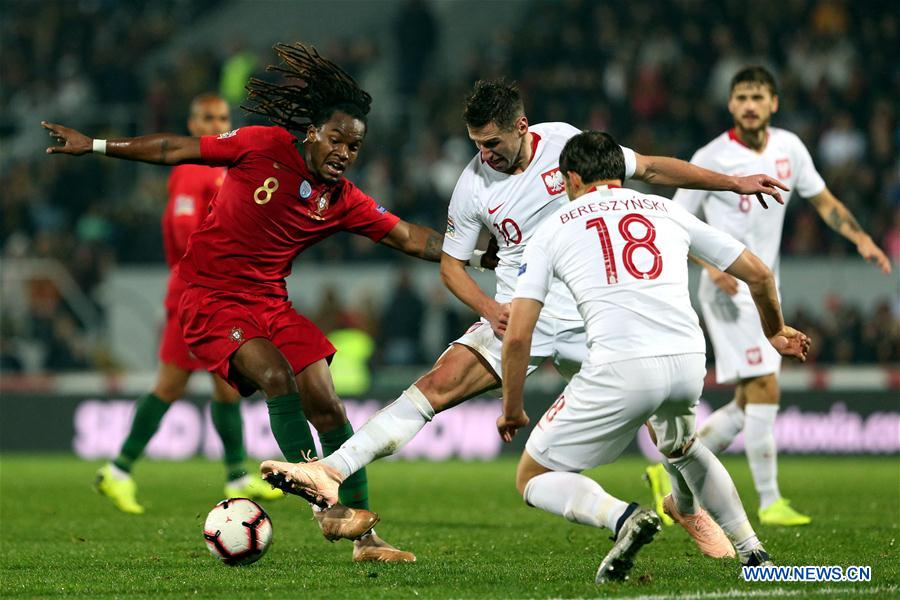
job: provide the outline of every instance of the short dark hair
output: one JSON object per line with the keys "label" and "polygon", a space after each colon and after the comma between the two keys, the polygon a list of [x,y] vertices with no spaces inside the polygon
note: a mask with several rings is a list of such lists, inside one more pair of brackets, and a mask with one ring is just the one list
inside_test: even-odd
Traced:
{"label": "short dark hair", "polygon": [[467,125],[473,127],[482,127],[493,121],[502,131],[512,129],[518,117],[524,114],[524,105],[516,82],[508,82],[503,78],[477,81],[471,94],[466,98],[463,116]]}
{"label": "short dark hair", "polygon": [[574,171],[579,174],[585,183],[612,179],[625,180],[625,159],[621,148],[614,138],[606,132],[594,131],[585,131],[569,139],[562,151],[559,160],[560,170],[564,175]]}
{"label": "short dark hair", "polygon": [[770,91],[773,96],[778,94],[776,81],[772,73],[763,66],[756,65],[752,65],[743,68],[736,73],[731,80],[730,91],[733,91],[738,84],[745,83],[753,83],[768,86]]}

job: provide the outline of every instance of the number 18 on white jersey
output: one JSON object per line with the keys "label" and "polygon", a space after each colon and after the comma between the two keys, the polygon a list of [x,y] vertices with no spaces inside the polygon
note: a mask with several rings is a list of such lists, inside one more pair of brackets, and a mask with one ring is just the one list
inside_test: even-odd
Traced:
{"label": "number 18 on white jersey", "polygon": [[525,250],[514,297],[544,301],[555,276],[571,290],[586,326],[591,365],[645,357],[704,352],[705,345],[696,314],[690,305],[687,258],[689,252],[724,270],[734,262],[744,249],[744,245],[728,235],[709,226],[666,198],[642,194],[629,189],[603,187],[587,193],[564,206],[540,226]]}

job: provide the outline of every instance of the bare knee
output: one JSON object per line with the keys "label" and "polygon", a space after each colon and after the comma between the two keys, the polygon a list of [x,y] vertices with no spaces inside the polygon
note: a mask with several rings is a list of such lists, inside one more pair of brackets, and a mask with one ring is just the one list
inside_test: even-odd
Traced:
{"label": "bare knee", "polygon": [[550,471],[550,470],[539,464],[525,451],[522,455],[517,467],[516,478],[516,487],[520,495],[525,499],[525,491],[530,480],[537,476]]}
{"label": "bare knee", "polygon": [[738,383],[736,391],[736,403],[743,410],[747,404],[778,404],[780,401],[780,391],[777,378],[774,374],[769,374],[742,380]]}
{"label": "bare knee", "polygon": [[277,366],[267,366],[262,369],[254,376],[254,381],[264,393],[269,398],[297,393],[297,386],[291,369],[286,365],[279,365]]}
{"label": "bare knee", "polygon": [[156,385],[153,391],[153,394],[165,402],[170,404],[183,397],[186,390],[187,383],[191,373],[169,364],[163,364],[160,369]]}
{"label": "bare knee", "polygon": [[438,360],[432,369],[418,380],[414,384],[425,396],[436,413],[456,405],[473,396],[498,386],[500,382],[481,357],[469,348],[457,344],[448,349]]}

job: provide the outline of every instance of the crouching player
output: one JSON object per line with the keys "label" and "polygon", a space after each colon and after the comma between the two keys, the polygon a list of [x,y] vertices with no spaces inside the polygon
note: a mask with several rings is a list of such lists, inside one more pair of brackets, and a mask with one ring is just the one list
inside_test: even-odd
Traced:
{"label": "crouching player", "polygon": [[743,564],[752,566],[771,562],[750,524],[731,479],[719,460],[695,438],[695,411],[705,376],[705,344],[689,299],[687,257],[691,252],[748,284],[770,344],[781,354],[804,360],[810,342],[804,334],[784,325],[772,272],[738,241],[703,223],[672,202],[619,187],[626,171],[622,151],[609,134],[585,131],[569,140],[561,153],[560,166],[571,202],[542,224],[525,251],[502,350],[503,412],[496,425],[507,443],[529,421],[522,402],[532,334],[551,282],[557,277],[571,290],[587,329],[589,359],[533,430],[518,466],[517,487],[527,503],[581,524],[610,528],[616,543],[599,564],[596,582],[626,578],[635,555],[660,530],[660,518],[652,511],[619,500],[579,471],[615,461],[645,422],[650,420],[659,448],[680,475],[672,495],[680,513],[697,514],[702,504],[731,539]]}

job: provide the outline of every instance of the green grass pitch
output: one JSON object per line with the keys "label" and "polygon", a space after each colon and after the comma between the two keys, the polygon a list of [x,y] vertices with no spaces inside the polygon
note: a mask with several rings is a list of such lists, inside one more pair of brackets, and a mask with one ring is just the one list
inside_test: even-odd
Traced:
{"label": "green grass pitch", "polygon": [[[629,582],[598,587],[592,583],[597,563],[611,544],[605,531],[570,524],[559,518],[525,506],[513,487],[515,462],[510,459],[487,463],[379,462],[369,468],[373,506],[383,517],[377,531],[389,541],[419,555],[416,565],[353,564],[349,542],[330,544],[322,539],[308,509],[293,497],[265,504],[274,524],[274,544],[264,559],[250,567],[230,568],[211,558],[201,537],[203,519],[222,492],[221,465],[199,460],[182,463],[140,462],[135,474],[147,513],[140,516],[121,515],[90,489],[96,464],[69,457],[3,455],[0,466],[0,597],[68,597],[328,598],[446,598],[659,597],[676,599],[727,597],[899,597],[900,458],[781,458],[780,479],[784,494],[815,519],[813,525],[801,528],[756,527],[777,563],[792,565],[871,565],[872,583],[742,583],[737,561],[716,561],[700,556],[684,532],[676,527],[667,528],[642,552]],[[590,472],[606,489],[624,499],[649,500],[640,477],[645,462],[630,456],[619,463]],[[754,523],[756,500],[743,456],[726,459]]]}

